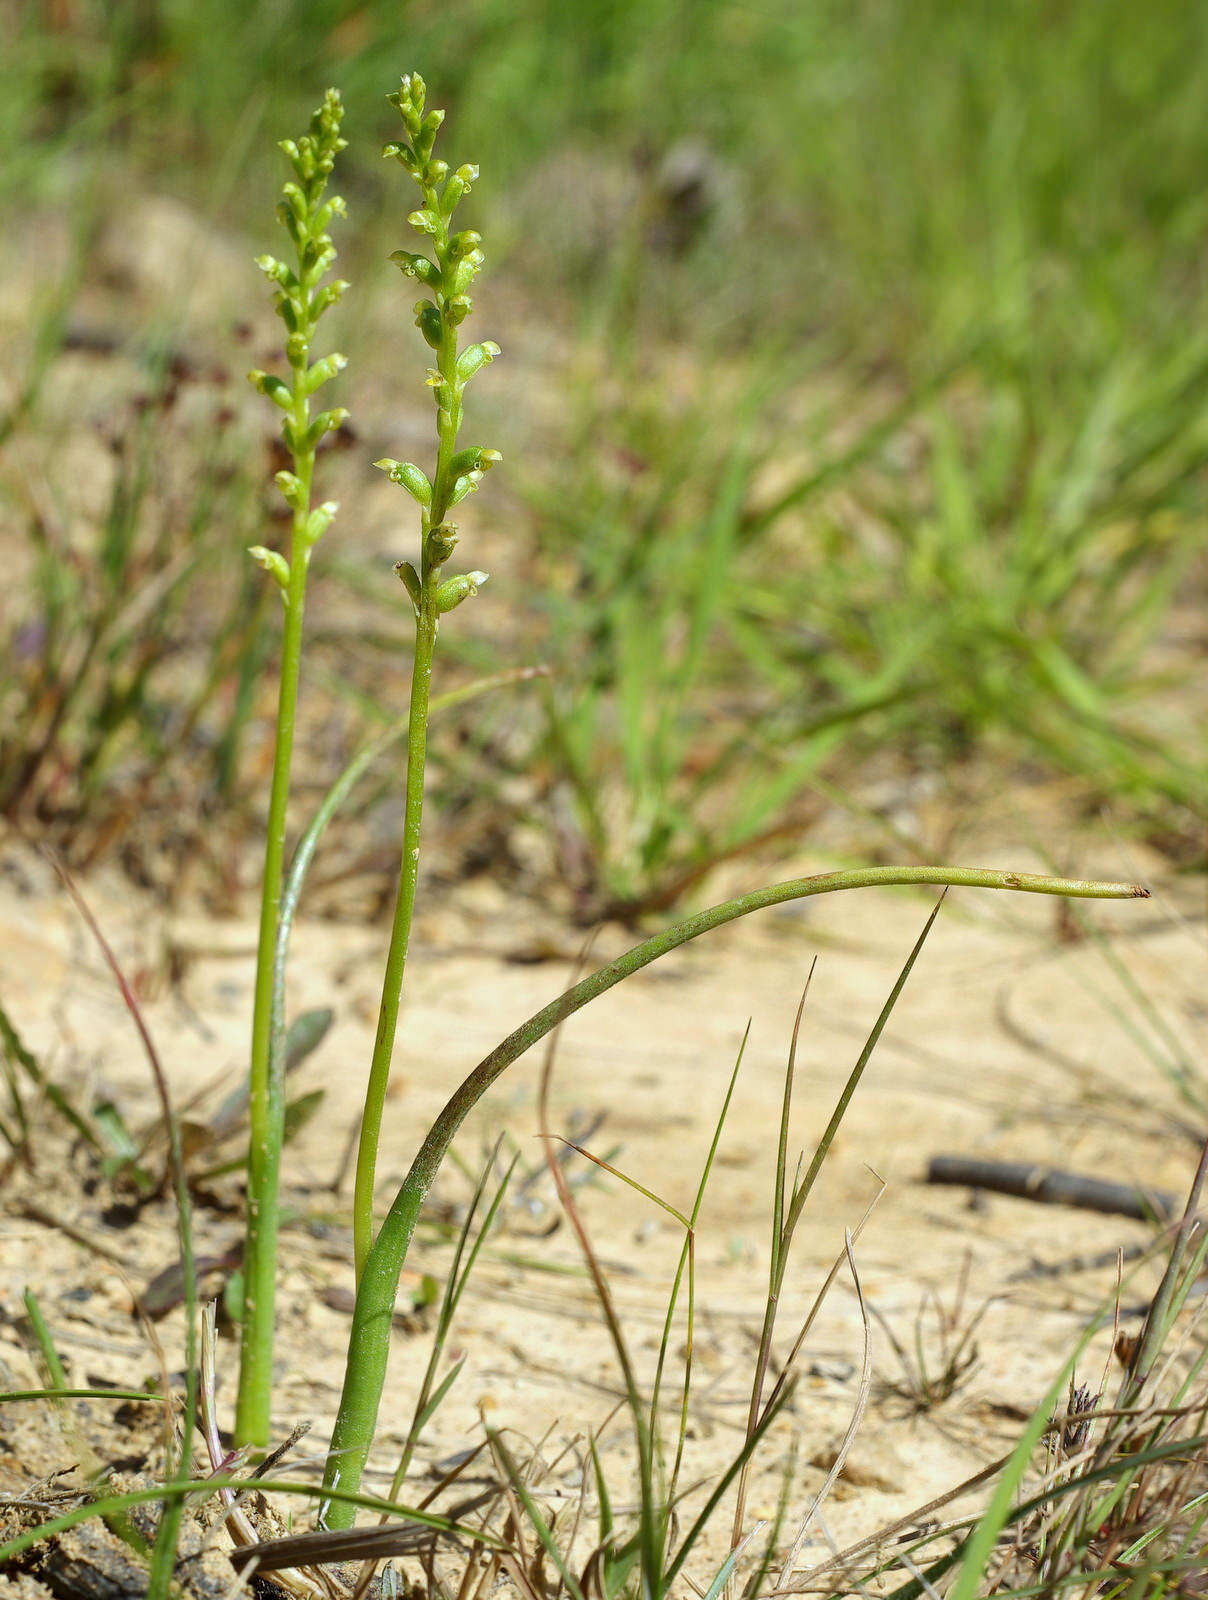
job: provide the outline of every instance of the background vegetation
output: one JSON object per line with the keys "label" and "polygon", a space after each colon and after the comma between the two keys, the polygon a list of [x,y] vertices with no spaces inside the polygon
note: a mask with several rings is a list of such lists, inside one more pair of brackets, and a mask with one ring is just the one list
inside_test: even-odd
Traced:
{"label": "background vegetation", "polygon": [[[52,832],[81,860],[120,847],[144,877],[198,843],[179,796],[204,817],[209,884],[231,884],[242,822],[264,803],[266,617],[261,579],[228,582],[245,544],[264,541],[271,453],[239,390],[257,338],[236,317],[261,292],[250,260],[275,183],[266,140],[300,124],[328,81],[348,100],[351,304],[337,333],[352,362],[340,388],[354,420],[327,468],[353,520],[372,521],[367,462],[408,423],[390,411],[412,332],[355,310],[385,278],[404,226],[374,145],[389,134],[381,97],[403,66],[419,66],[489,178],[473,219],[496,245],[484,289],[512,373],[494,389],[508,507],[481,528],[500,604],[478,631],[450,628],[450,653],[466,671],[547,662],[546,687],[451,720],[435,750],[453,869],[492,866],[559,882],[582,917],[663,907],[690,890],[719,857],[807,836],[825,800],[876,815],[891,849],[897,798],[938,768],[952,781],[988,752],[1021,785],[1057,774],[1187,866],[1202,858],[1203,721],[1187,715],[1203,645],[1199,532],[1207,481],[1208,15],[1185,0],[1087,5],[1036,0],[759,0],[506,0],[292,0],[241,6],[228,0],[24,0],[0,67],[0,136],[10,278],[37,300],[6,308],[0,506],[18,577],[4,595],[2,806]],[[406,624],[381,538],[325,548],[311,623],[320,661],[306,690],[317,785],[368,721],[396,714]],[[89,538],[74,536],[84,437],[104,444]],[[367,801],[378,834],[397,827],[394,788]],[[166,245],[148,219],[147,199],[177,203]],[[114,220],[135,260],[114,273]]]}
{"label": "background vegetation", "polygon": [[[1201,531],[1207,488],[1208,11],[1185,0],[807,0],[272,0],[11,0],[0,67],[0,554],[0,812],[80,865],[112,857],[169,896],[196,887],[229,904],[255,880],[270,756],[277,604],[244,549],[281,540],[268,485],[282,461],[243,370],[273,358],[266,298],[251,258],[273,241],[267,210],[280,182],[270,139],[298,128],[330,82],[349,104],[341,267],[357,286],[331,335],[352,359],[338,398],[353,414],[323,454],[320,478],[345,506],[315,565],[302,716],[298,822],[370,727],[394,723],[406,699],[409,619],[390,565],[407,550],[368,463],[428,436],[412,380],[423,360],[385,257],[407,239],[393,176],[372,154],[393,129],[382,99],[403,69],[419,68],[485,180],[466,212],[491,242],[482,317],[507,357],[481,386],[482,436],[504,447],[489,509],[467,508],[466,554],[494,573],[482,604],[446,632],[441,690],[518,667],[548,669],[446,717],[433,732],[437,872],[509,876],[585,922],[668,910],[726,858],[802,845],[841,855],[853,841],[828,823],[854,816],[894,860],[948,854],[973,799],[1058,794],[1067,821],[1101,808],[1181,868],[1203,868],[1205,576]],[[1185,1259],[1204,1166],[1109,1430],[1087,1448],[1082,1395],[1051,1451],[1070,1510],[1009,1502],[1058,1396],[1036,1411],[953,1591],[968,1600],[1010,1514],[1025,1592],[1169,1594],[1203,1545],[1203,1349],[1170,1408],[1142,1391],[1148,1362],[1204,1258]],[[399,775],[383,769],[315,878],[334,910],[349,882],[379,905],[399,850]],[[1136,984],[1127,993],[1159,1043],[1151,1053],[1193,1112],[1203,1105],[1199,1082]],[[920,1355],[905,1387],[925,1407],[960,1385],[962,1331],[932,1373]],[[635,1558],[600,1517],[601,1594],[621,1593]],[[4,1051],[42,1091],[39,1069],[10,1028]],[[920,1543],[928,1583],[953,1569]]]}

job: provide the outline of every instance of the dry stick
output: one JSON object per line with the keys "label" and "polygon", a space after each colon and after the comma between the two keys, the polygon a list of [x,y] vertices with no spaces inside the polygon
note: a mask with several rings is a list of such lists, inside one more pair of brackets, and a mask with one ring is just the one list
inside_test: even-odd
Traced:
{"label": "dry stick", "polygon": [[139,1320],[148,1343],[155,1356],[159,1368],[162,1390],[165,1462],[170,1459],[173,1436],[173,1422],[171,1400],[171,1376],[166,1352],[129,1276],[119,1268],[119,1273],[130,1296],[135,1313]]}
{"label": "dry stick", "polygon": [[[139,1035],[152,1072],[168,1140],[169,1162],[175,1190],[186,1305],[185,1338],[186,1391],[180,1446],[180,1478],[187,1476],[190,1467],[198,1382],[196,1312],[197,1290],[192,1238],[191,1209],[179,1128],[173,1112],[166,1075],[138,1002],[113,951],[65,865],[44,845],[41,852],[53,867],[101,951]],[[148,1600],[158,1600],[169,1591],[184,1506],[183,1494],[165,1495],[149,1576]]]}
{"label": "dry stick", "polygon": [[[359,1281],[343,1389],[325,1475],[325,1486],[331,1490],[359,1483],[372,1444],[389,1356],[389,1330],[401,1271],[422,1205],[461,1123],[499,1076],[560,1022],[631,975],[694,938],[758,910],[830,892],[875,886],[916,885],[983,887],[1060,896],[1120,899],[1148,898],[1148,891],[1136,884],[1067,879],[989,869],[920,866],[858,868],[825,873],[768,886],[699,912],[636,946],[581,981],[521,1025],[477,1065],[450,1098],[428,1132],[381,1228]],[[350,1502],[338,1501],[331,1506],[331,1526],[349,1526],[351,1518]]]}
{"label": "dry stick", "polygon": [[1062,1205],[1144,1221],[1169,1220],[1178,1208],[1175,1196],[1165,1191],[1147,1189],[1022,1162],[989,1161],[957,1156],[936,1156],[929,1163],[926,1181],[930,1184],[975,1188],[1051,1205]]}

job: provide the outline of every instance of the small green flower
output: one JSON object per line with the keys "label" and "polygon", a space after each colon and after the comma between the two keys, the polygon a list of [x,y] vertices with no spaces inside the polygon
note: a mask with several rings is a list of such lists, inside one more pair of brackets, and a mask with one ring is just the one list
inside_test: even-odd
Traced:
{"label": "small green flower", "polygon": [[466,291],[484,264],[481,235],[472,229],[454,230],[451,221],[459,203],[470,194],[480,175],[477,164],[466,162],[451,172],[447,163],[432,154],[444,113],[426,108],[426,87],[418,74],[404,76],[397,91],[387,98],[398,109],[403,126],[402,137],[385,145],[383,155],[400,163],[420,190],[420,204],[407,216],[426,251],[397,250],[390,257],[404,273],[430,293],[414,305],[415,322],[427,346],[435,352],[436,365],[427,368],[426,383],[433,389],[437,413],[438,444],[436,470],[431,479],[412,463],[378,463],[419,502],[422,511],[420,580],[425,595],[434,594],[440,567],[456,543],[456,528],[447,522],[447,512],[477,487],[484,471],[500,459],[498,452],[481,448],[458,451],[455,446],[462,418],[464,392],[469,380],[500,353],[498,344],[486,340],[458,350],[458,329],[473,313],[473,301]]}
{"label": "small green flower", "polygon": [[[348,413],[338,409],[327,410],[312,420],[307,401],[346,366],[346,358],[335,351],[312,361],[312,345],[319,320],[342,296],[349,285],[342,278],[322,285],[321,281],[337,257],[328,229],[333,219],[346,216],[345,202],[338,196],[326,196],[326,187],[337,155],[347,144],[339,134],[344,111],[338,92],[329,90],[302,138],[279,142],[293,169],[294,178],[284,184],[277,214],[294,247],[297,263],[292,266],[267,253],[256,258],[256,264],[276,288],[274,306],[286,328],[285,357],[293,376],[291,381],[257,370],[248,374],[253,385],[287,413],[281,431],[297,466],[311,455],[324,434],[342,423]],[[309,475],[296,469],[287,485],[277,480],[296,517],[295,534],[306,537],[314,522],[299,504],[296,486]]]}

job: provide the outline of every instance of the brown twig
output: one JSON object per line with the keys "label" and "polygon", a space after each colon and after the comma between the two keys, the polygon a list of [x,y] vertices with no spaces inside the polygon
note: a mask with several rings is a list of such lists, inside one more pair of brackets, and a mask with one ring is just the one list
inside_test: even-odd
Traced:
{"label": "brown twig", "polygon": [[926,1181],[930,1184],[975,1188],[1051,1205],[1063,1205],[1145,1221],[1168,1220],[1175,1214],[1179,1202],[1170,1193],[1058,1170],[1030,1163],[980,1160],[961,1156],[935,1156],[929,1162]]}

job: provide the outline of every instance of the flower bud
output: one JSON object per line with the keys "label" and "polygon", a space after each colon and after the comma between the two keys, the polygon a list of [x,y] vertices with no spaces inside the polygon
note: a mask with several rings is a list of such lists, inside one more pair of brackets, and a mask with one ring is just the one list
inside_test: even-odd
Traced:
{"label": "flower bud", "polygon": [[455,295],[463,293],[470,286],[480,270],[485,259],[482,250],[473,250],[454,265],[450,287],[450,292]]}
{"label": "flower bud", "polygon": [[445,305],[445,312],[451,324],[457,326],[473,311],[473,300],[465,294],[456,294],[447,299]]}
{"label": "flower bud", "polygon": [[273,577],[283,592],[288,589],[290,578],[289,565],[283,555],[262,545],[253,545],[247,548],[254,561]]}
{"label": "flower bud", "polygon": [[437,587],[434,598],[436,609],[439,615],[449,612],[469,597],[477,593],[479,588],[488,578],[488,573],[481,571],[475,571],[448,578]]}
{"label": "flower bud", "polygon": [[440,566],[449,558],[457,544],[458,538],[456,526],[448,523],[442,523],[429,530],[426,543],[426,553],[430,566]]}
{"label": "flower bud", "polygon": [[432,349],[439,349],[443,340],[444,328],[442,315],[438,308],[431,301],[418,301],[414,307],[416,324],[425,340]]}
{"label": "flower bud", "polygon": [[395,564],[394,570],[406,587],[414,607],[418,614],[422,601],[422,587],[420,579],[413,565],[406,561],[401,561]]}
{"label": "flower bud", "polygon": [[300,225],[305,226],[308,214],[308,207],[306,197],[296,183],[287,182],[283,187],[282,192],[284,200],[294,215]]}
{"label": "flower bud", "polygon": [[315,216],[313,223],[314,228],[321,232],[325,232],[333,219],[346,217],[347,209],[345,200],[339,196],[332,196],[322,207]]}
{"label": "flower bud", "polygon": [[262,394],[266,396],[285,411],[292,406],[292,395],[290,389],[280,378],[258,370],[252,370],[247,374],[249,382]]}
{"label": "flower bud", "polygon": [[338,429],[348,417],[349,413],[345,408],[336,408],[320,413],[313,421],[305,436],[305,441],[308,447],[313,449],[327,432]]}
{"label": "flower bud", "polygon": [[430,152],[435,141],[436,136],[445,118],[445,112],[440,109],[433,109],[424,116],[420,125],[416,142],[417,148],[425,152]]}
{"label": "flower bud", "polygon": [[304,232],[292,209],[282,202],[277,206],[276,211],[278,219],[286,229],[296,248],[301,252],[306,242]]}
{"label": "flower bud", "polygon": [[421,506],[430,506],[432,495],[432,486],[425,473],[415,464],[408,462],[400,462],[386,458],[373,463],[375,467],[386,472],[392,481],[403,486]]}
{"label": "flower bud", "polygon": [[337,279],[322,289],[313,297],[311,308],[313,318],[317,319],[332,305],[339,301],[350,285],[347,280]]}
{"label": "flower bud", "polygon": [[312,544],[318,541],[326,531],[339,508],[338,502],[328,501],[313,510],[308,517],[305,532],[307,540]]}
{"label": "flower bud", "polygon": [[292,368],[299,369],[305,365],[309,351],[309,341],[303,333],[297,331],[290,334],[286,343],[286,356]]}
{"label": "flower bud", "polygon": [[316,276],[320,276],[327,271],[336,258],[336,253],[329,238],[325,236],[321,241],[309,240],[302,246],[301,259],[305,269],[313,272]]}
{"label": "flower bud", "polygon": [[300,480],[291,472],[283,470],[275,474],[274,481],[289,506],[296,510],[300,509],[304,502],[305,494],[304,487]]}
{"label": "flower bud", "polygon": [[404,76],[401,82],[400,93],[417,113],[422,113],[424,107],[426,94],[426,84],[419,73],[411,73]]}
{"label": "flower bud", "polygon": [[476,491],[482,477],[482,471],[474,470],[457,478],[450,493],[449,502],[451,506],[459,503],[469,494]]}
{"label": "flower bud", "polygon": [[383,147],[382,154],[383,158],[394,158],[409,171],[414,172],[418,166],[413,152],[408,144],[397,142],[390,142]]}
{"label": "flower bud", "polygon": [[348,360],[340,353],[334,352],[317,361],[310,367],[305,376],[303,387],[306,395],[312,394],[320,387],[344,369]]}
{"label": "flower bud", "polygon": [[456,477],[472,471],[484,472],[503,459],[501,453],[495,450],[481,447],[469,447],[456,453],[450,464],[450,469]]}
{"label": "flower bud", "polygon": [[288,333],[297,332],[304,314],[300,300],[293,295],[281,290],[274,296],[274,307],[284,323]]}
{"label": "flower bud", "polygon": [[458,357],[456,369],[458,378],[464,382],[474,375],[484,366],[492,361],[501,354],[500,346],[492,341],[485,341],[467,347]]}
{"label": "flower bud", "polygon": [[272,281],[284,287],[297,287],[297,280],[285,263],[267,254],[263,254],[255,258],[255,265]]}
{"label": "flower bud", "polygon": [[441,276],[440,269],[433,261],[422,255],[401,250],[391,253],[389,258],[407,275],[421,282],[434,287],[440,284]]}

